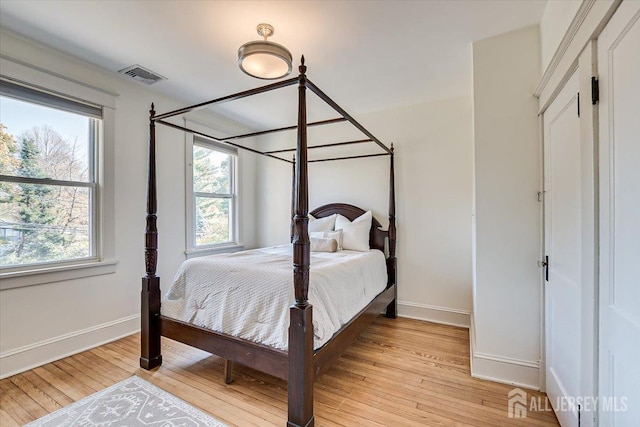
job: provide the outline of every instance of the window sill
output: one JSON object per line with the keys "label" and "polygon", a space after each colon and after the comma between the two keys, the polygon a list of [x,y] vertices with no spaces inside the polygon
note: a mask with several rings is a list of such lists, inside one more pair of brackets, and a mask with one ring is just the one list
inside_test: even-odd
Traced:
{"label": "window sill", "polygon": [[115,273],[116,267],[118,261],[114,260],[102,261],[83,263],[79,264],[37,267],[30,270],[26,270],[7,272],[0,272],[0,291],[10,289],[50,283],[82,278],[108,274]]}
{"label": "window sill", "polygon": [[227,245],[202,249],[193,249],[186,251],[185,250],[186,258],[189,259],[204,256],[219,254],[224,253],[229,253],[238,252],[244,250],[244,245],[231,244]]}

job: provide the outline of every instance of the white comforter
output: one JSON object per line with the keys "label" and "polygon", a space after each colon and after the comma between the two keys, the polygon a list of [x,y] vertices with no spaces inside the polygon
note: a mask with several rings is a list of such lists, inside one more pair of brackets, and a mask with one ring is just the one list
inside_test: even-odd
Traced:
{"label": "white comforter", "polygon": [[[161,309],[163,315],[203,327],[285,350],[288,346],[289,307],[294,303],[292,260],[292,245],[280,246],[190,259],[183,263],[175,276],[173,284],[163,299]],[[333,253],[311,253],[309,300],[313,306],[314,348],[321,347],[346,323],[352,318],[386,287],[387,277],[384,254],[377,250],[362,252],[344,250]]]}

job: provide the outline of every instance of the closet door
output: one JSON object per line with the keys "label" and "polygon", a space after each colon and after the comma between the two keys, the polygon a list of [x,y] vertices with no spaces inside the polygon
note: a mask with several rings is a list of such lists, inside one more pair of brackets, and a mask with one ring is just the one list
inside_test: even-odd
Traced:
{"label": "closet door", "polygon": [[600,255],[600,299],[599,304],[600,326],[599,379],[600,413],[600,425],[609,427],[622,426],[637,426],[640,419],[640,158],[640,1],[624,1],[598,39],[598,65],[600,88]]}
{"label": "closet door", "polygon": [[545,276],[545,307],[546,391],[562,426],[578,426],[578,410],[556,407],[569,396],[579,396],[581,391],[582,283],[582,201],[581,152],[580,120],[578,114],[579,72],[575,72],[544,114],[544,154],[545,196],[544,200],[545,240],[545,252],[548,259]]}

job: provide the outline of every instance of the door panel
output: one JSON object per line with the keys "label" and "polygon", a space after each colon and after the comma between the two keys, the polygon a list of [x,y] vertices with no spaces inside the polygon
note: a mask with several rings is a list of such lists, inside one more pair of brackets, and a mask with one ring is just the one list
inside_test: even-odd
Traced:
{"label": "door panel", "polygon": [[545,251],[549,258],[549,280],[545,282],[546,340],[546,390],[562,426],[577,426],[577,411],[560,411],[556,406],[564,396],[580,396],[581,300],[581,232],[582,194],[581,187],[580,122],[577,114],[578,90],[578,72],[574,74],[544,114],[545,188]]}
{"label": "door panel", "polygon": [[600,361],[599,378],[601,405],[600,426],[635,426],[640,418],[640,367],[638,363],[640,352],[640,53],[640,2],[624,1],[598,38],[598,58],[601,95],[600,110],[600,280]]}

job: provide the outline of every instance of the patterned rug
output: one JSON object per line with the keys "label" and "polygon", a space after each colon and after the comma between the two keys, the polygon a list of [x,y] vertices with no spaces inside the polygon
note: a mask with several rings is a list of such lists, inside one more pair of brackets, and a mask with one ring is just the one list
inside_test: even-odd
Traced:
{"label": "patterned rug", "polygon": [[27,425],[29,427],[128,427],[145,426],[168,427],[226,427],[222,423],[163,390],[138,377],[134,376],[54,412]]}

